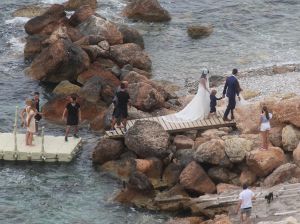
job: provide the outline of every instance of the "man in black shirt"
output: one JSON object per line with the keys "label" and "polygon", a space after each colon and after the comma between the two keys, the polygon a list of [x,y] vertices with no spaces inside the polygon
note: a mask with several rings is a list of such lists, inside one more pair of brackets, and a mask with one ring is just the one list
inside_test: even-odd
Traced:
{"label": "man in black shirt", "polygon": [[76,96],[71,96],[70,99],[70,103],[67,104],[65,108],[62,116],[62,120],[66,119],[65,118],[66,112],[67,114],[67,123],[65,137],[65,141],[68,141],[68,135],[70,131],[71,126],[74,127],[74,137],[77,138],[78,138],[78,134],[77,136],[78,130],[78,125],[81,121],[81,114],[79,102],[78,104],[76,101],[77,100]]}
{"label": "man in black shirt", "polygon": [[112,120],[112,128],[113,130],[116,122],[116,120],[121,120],[125,130],[126,132],[126,128],[128,113],[128,106],[129,100],[130,98],[128,93],[126,90],[126,84],[122,82],[120,86],[120,90],[116,92],[117,103],[115,104],[115,108],[114,115],[115,119]]}
{"label": "man in black shirt", "polygon": [[37,111],[37,112],[34,118],[35,118],[35,123],[36,133],[40,133],[38,131],[39,124],[39,120],[40,121],[42,117],[41,114],[43,113],[40,113],[40,103],[39,94],[40,96],[39,92],[34,92],[33,103],[34,101],[35,108]]}

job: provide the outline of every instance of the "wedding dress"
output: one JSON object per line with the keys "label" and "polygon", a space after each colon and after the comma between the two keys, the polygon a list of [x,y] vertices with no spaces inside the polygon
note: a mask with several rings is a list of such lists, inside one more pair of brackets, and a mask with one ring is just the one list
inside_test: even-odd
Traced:
{"label": "wedding dress", "polygon": [[199,83],[198,90],[196,94],[193,98],[192,100],[185,108],[178,112],[174,114],[163,116],[162,117],[165,121],[170,122],[188,122],[200,119],[205,119],[209,115],[210,109],[210,93],[206,90],[209,89],[209,83],[210,82],[206,81],[206,89],[201,82]]}

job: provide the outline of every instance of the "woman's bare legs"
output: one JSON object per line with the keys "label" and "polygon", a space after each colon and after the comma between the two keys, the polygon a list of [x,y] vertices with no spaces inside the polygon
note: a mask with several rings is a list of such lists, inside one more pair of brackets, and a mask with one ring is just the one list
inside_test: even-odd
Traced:
{"label": "woman's bare legs", "polygon": [[26,145],[29,145],[29,134],[30,134],[27,130],[25,139],[26,141]]}
{"label": "woman's bare legs", "polygon": [[262,143],[261,149],[266,149],[266,132],[265,131],[261,131],[261,135]]}
{"label": "woman's bare legs", "polygon": [[265,133],[265,145],[266,143],[265,148],[266,149],[268,149],[269,141],[269,130],[266,130]]}
{"label": "woman's bare legs", "polygon": [[33,138],[33,133],[29,132],[27,133],[29,133],[28,138],[28,145],[30,146],[34,145],[32,144]]}

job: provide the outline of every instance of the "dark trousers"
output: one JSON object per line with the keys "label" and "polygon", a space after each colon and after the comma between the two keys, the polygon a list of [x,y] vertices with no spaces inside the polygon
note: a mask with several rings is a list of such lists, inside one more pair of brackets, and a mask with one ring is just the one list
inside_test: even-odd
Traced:
{"label": "dark trousers", "polygon": [[236,101],[235,97],[229,97],[229,99],[228,97],[229,101],[226,109],[224,114],[224,118],[228,118],[229,112],[231,112],[231,118],[235,117],[234,116],[233,114],[233,110],[234,110],[236,105]]}

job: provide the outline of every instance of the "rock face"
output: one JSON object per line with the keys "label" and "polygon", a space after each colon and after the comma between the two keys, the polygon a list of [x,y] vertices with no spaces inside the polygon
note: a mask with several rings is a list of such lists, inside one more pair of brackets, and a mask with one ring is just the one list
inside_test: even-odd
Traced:
{"label": "rock face", "polygon": [[117,177],[123,180],[128,180],[131,174],[136,171],[136,163],[134,159],[123,159],[121,160],[112,160],[107,162],[102,165],[101,166],[101,170],[107,172],[108,172]]}
{"label": "rock face", "polygon": [[282,129],[282,141],[283,147],[285,151],[291,151],[295,150],[299,143],[300,139],[300,130],[296,128],[291,125],[288,125]]}
{"label": "rock face", "polygon": [[273,172],[273,173],[268,176],[264,181],[264,185],[268,187],[271,187],[280,183],[286,182],[287,181],[294,177],[299,179],[300,175],[300,169],[297,165],[289,163],[287,163],[280,166],[276,169]]}
{"label": "rock face", "polygon": [[199,224],[203,223],[203,219],[202,219],[199,217],[187,217],[185,218],[177,218],[169,220],[166,224]]}
{"label": "rock face", "polygon": [[28,5],[30,6],[25,6],[20,8],[15,11],[14,11],[12,15],[15,17],[26,17],[30,18],[38,16],[40,16],[46,12],[49,8],[50,7],[46,7],[37,5]]}
{"label": "rock face", "polygon": [[161,6],[157,0],[135,0],[131,2],[125,7],[125,8],[123,12],[124,15],[131,19],[135,19],[142,20],[150,22],[158,22],[169,21],[171,18],[168,12],[163,8]]}
{"label": "rock face", "polygon": [[179,183],[179,177],[183,168],[181,165],[173,163],[170,163],[166,168],[164,171],[162,178],[162,180],[166,185],[170,187],[174,186],[178,181]]}
{"label": "rock face", "polygon": [[107,40],[111,45],[118,44],[122,44],[123,42],[123,38],[122,34],[118,29],[117,25],[109,21],[104,18],[93,15],[92,15],[77,27],[82,34],[86,35],[90,35],[99,36],[103,38],[103,40]]}
{"label": "rock face", "polygon": [[77,85],[73,84],[68,81],[63,81],[61,82],[57,85],[53,91],[54,94],[61,95],[67,95],[76,94],[80,89],[81,88]]}
{"label": "rock face", "polygon": [[300,167],[300,141],[297,147],[293,152],[293,158],[295,163]]}
{"label": "rock face", "polygon": [[260,113],[261,109],[260,104],[256,103],[257,104],[248,104],[244,106],[240,106],[236,108],[235,113],[235,118],[238,129],[243,133],[248,134],[258,133],[259,131],[258,120],[260,116]]}
{"label": "rock face", "polygon": [[96,9],[97,5],[97,0],[68,0],[64,5],[67,11],[68,10],[75,10],[81,7],[82,6],[87,5],[93,9]]}
{"label": "rock face", "polygon": [[24,49],[24,58],[27,59],[32,59],[42,51],[42,45],[43,41],[48,37],[45,35],[41,35],[37,34],[35,35],[31,35],[26,38],[26,43]]}
{"label": "rock face", "polygon": [[210,35],[213,31],[213,27],[211,25],[207,26],[201,25],[191,25],[193,26],[189,26],[187,30],[188,34],[191,38],[196,39],[206,37]]}
{"label": "rock face", "polygon": [[255,182],[257,179],[256,174],[253,172],[247,169],[245,170],[244,170],[241,172],[240,179],[239,179],[241,184],[243,185],[244,184],[248,184],[246,185],[250,186],[255,183]]}
{"label": "rock face", "polygon": [[221,167],[213,167],[208,170],[208,175],[213,181],[218,183],[222,182],[225,183],[229,182],[230,178],[230,173],[228,169]]}
{"label": "rock face", "polygon": [[215,165],[225,166],[229,166],[230,162],[225,152],[225,146],[224,141],[215,139],[214,139],[202,144],[199,146],[194,154],[194,159],[199,162],[202,163],[204,162],[209,163]]}
{"label": "rock face", "polygon": [[280,147],[282,147],[282,131],[283,127],[279,126],[277,127],[272,127],[269,134],[269,139],[273,146]]}
{"label": "rock face", "polygon": [[123,25],[123,24],[119,26],[119,31],[122,33],[123,37],[123,43],[134,43],[138,45],[143,49],[144,49],[144,40],[141,34],[137,30],[126,25]]}
{"label": "rock face", "polygon": [[246,153],[251,151],[253,143],[252,145],[252,141],[241,138],[232,138],[230,139],[226,139],[225,142],[225,151],[228,157],[231,162],[236,163],[243,161],[246,155]]}
{"label": "rock face", "polygon": [[142,173],[137,171],[138,172],[134,172],[130,175],[128,183],[128,188],[133,189],[138,191],[147,192],[152,192],[154,189],[153,185],[151,183],[145,174]]}
{"label": "rock face", "polygon": [[[103,118],[107,108],[100,105],[96,105],[85,100],[79,97],[78,101],[81,106],[82,120],[83,121],[87,120],[86,121],[90,122],[91,126],[91,128],[95,130],[99,130],[103,128]],[[56,97],[55,97],[50,100],[43,106],[42,111],[44,115],[44,118],[57,123],[62,123],[61,117],[64,109],[67,103],[69,102],[67,97],[63,96],[58,96]]]}
{"label": "rock face", "polygon": [[84,5],[75,11],[75,13],[70,17],[69,21],[72,26],[76,26],[88,19],[88,18],[94,14],[94,10],[88,5]]}
{"label": "rock face", "polygon": [[110,50],[111,58],[118,63],[121,67],[127,64],[131,64],[132,66],[143,70],[150,71],[151,69],[152,63],[149,57],[142,49],[139,45],[132,43],[126,43],[128,44],[117,45],[111,46]]}
{"label": "rock face", "polygon": [[152,111],[155,109],[161,108],[163,105],[164,101],[164,97],[154,88],[150,85],[146,83],[142,82],[139,83],[129,84],[128,88],[128,92],[130,96],[131,102],[132,105],[138,109],[144,111]]}
{"label": "rock face", "polygon": [[153,157],[163,158],[169,154],[167,149],[169,144],[169,134],[162,128],[160,124],[152,121],[136,121],[134,125],[130,128],[125,135],[125,143],[128,148],[136,153],[139,157],[143,158],[150,157],[155,156]]}
{"label": "rock face", "polygon": [[235,190],[239,190],[240,188],[239,186],[223,183],[221,183],[216,186],[217,190],[218,195],[219,194],[232,191]]}
{"label": "rock face", "polygon": [[199,193],[213,193],[217,190],[216,189],[215,185],[207,175],[203,169],[200,165],[193,161],[189,164],[184,169],[180,175],[180,183],[186,190]]}
{"label": "rock face", "polygon": [[102,138],[98,143],[93,152],[92,159],[94,163],[103,164],[108,161],[118,159],[123,151],[124,147],[124,145],[121,141],[110,139]]}
{"label": "rock face", "polygon": [[270,147],[268,150],[262,151],[258,149],[252,151],[248,154],[246,158],[247,164],[249,166],[250,170],[254,172],[257,176],[262,177],[266,176],[279,166],[285,163],[286,159],[284,154],[282,150],[280,148],[276,147]]}
{"label": "rock face", "polygon": [[53,44],[46,48],[35,58],[30,67],[26,71],[27,74],[34,79],[47,82],[58,83],[65,80],[69,80],[71,81],[76,80],[78,74],[86,70],[89,66],[89,60],[88,56],[81,48],[74,44],[70,41],[65,39],[60,39]]}
{"label": "rock face", "polygon": [[43,14],[39,16],[33,18],[28,21],[24,26],[26,33],[30,34],[30,35],[39,33],[40,32],[48,25],[52,23],[58,22],[58,21],[66,16],[66,14],[64,10],[64,6],[62,5],[54,4]]}
{"label": "rock face", "polygon": [[186,136],[182,135],[177,135],[174,139],[174,141],[173,141],[175,145],[177,150],[184,149],[192,149],[194,145],[194,141],[190,138]]}

